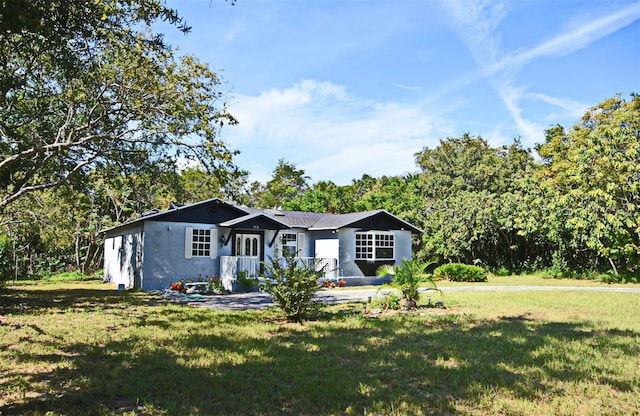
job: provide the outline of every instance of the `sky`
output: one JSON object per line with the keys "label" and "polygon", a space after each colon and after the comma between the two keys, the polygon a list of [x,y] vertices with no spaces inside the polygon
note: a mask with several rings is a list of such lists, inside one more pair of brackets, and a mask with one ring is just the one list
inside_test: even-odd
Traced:
{"label": "sky", "polygon": [[241,151],[235,161],[239,168],[249,171],[251,180],[267,182],[280,158],[304,170],[311,184],[327,180],[343,186],[363,176],[402,175],[419,171],[414,155],[425,148],[435,149],[442,140],[467,134],[481,136],[494,147],[511,144],[517,137],[528,149],[544,141],[544,130],[558,124],[569,128],[579,121],[586,110],[617,94],[640,93],[640,1],[532,0],[502,1],[480,0],[237,0],[235,4],[221,0],[167,0],[167,5],[176,9],[193,31],[186,36],[171,28],[161,28],[168,43],[208,64],[224,80],[221,89],[239,125],[223,127],[220,138],[232,149]]}

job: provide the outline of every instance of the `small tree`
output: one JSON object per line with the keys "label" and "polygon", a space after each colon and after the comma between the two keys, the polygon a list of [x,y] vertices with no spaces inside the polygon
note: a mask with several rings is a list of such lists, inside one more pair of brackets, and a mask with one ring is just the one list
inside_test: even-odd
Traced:
{"label": "small tree", "polygon": [[434,262],[424,263],[417,260],[409,260],[403,259],[401,264],[396,266],[390,265],[383,265],[376,270],[379,277],[392,276],[392,281],[388,284],[402,291],[404,308],[411,309],[416,307],[419,296],[418,288],[421,283],[428,282],[433,286],[432,290],[438,290],[435,282],[430,274],[426,274],[426,268]]}
{"label": "small tree", "polygon": [[4,284],[5,282],[9,281],[14,271],[13,267],[12,258],[12,241],[7,237],[0,234],[0,285]]}
{"label": "small tree", "polygon": [[292,322],[301,323],[307,315],[316,305],[313,301],[314,294],[320,289],[318,281],[324,274],[324,268],[316,269],[315,265],[309,266],[299,263],[293,254],[284,252],[281,259],[276,251],[274,257],[269,257],[269,262],[263,262],[266,279],[260,283],[261,289],[271,295],[275,303],[284,313],[288,321]]}

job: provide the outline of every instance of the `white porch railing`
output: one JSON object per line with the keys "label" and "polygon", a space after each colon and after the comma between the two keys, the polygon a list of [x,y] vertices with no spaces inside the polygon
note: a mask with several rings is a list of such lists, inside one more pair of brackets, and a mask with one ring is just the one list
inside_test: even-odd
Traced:
{"label": "white porch railing", "polygon": [[336,258],[326,258],[304,257],[298,257],[298,261],[305,265],[306,267],[311,268],[315,266],[315,270],[324,270],[324,279],[337,279],[339,275],[338,270],[338,263]]}
{"label": "white porch railing", "polygon": [[[232,291],[233,282],[236,281],[238,273],[246,271],[248,277],[258,277],[260,270],[260,261],[258,257],[248,256],[220,256],[220,277],[226,290]],[[336,279],[339,277],[338,264],[338,260],[335,258],[298,257],[297,260],[303,265],[310,267],[315,267],[316,270],[324,270],[324,279]]]}

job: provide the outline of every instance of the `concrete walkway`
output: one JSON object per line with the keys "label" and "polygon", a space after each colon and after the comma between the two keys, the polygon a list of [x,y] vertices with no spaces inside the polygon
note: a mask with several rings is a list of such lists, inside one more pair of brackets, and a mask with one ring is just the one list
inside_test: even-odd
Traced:
{"label": "concrete walkway", "polygon": [[[210,296],[203,296],[195,298],[181,298],[177,300],[191,305],[218,310],[244,310],[259,309],[274,305],[271,296],[263,292],[252,292],[226,295]],[[601,292],[640,293],[640,287],[590,287],[568,286],[458,286],[456,287],[440,287],[443,293],[451,292],[470,291],[583,291]],[[316,295],[315,299],[320,302],[325,303],[352,302],[363,302],[378,297],[382,297],[395,290],[387,287],[372,289],[352,289],[320,290]],[[427,293],[428,289],[423,288],[419,291]]]}

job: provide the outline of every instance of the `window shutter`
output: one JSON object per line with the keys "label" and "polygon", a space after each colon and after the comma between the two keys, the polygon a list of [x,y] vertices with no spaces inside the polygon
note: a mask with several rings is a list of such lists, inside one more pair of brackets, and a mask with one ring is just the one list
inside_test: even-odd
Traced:
{"label": "window shutter", "polygon": [[189,227],[186,227],[185,232],[185,249],[184,254],[186,259],[188,259],[192,258],[192,251],[193,237],[192,239],[193,232],[193,228]]}
{"label": "window shutter", "polygon": [[211,241],[210,248],[210,258],[214,259],[217,258],[218,240],[218,230],[216,229],[211,229],[210,234]]}
{"label": "window shutter", "polygon": [[298,233],[297,237],[298,255],[298,256],[303,257],[305,257],[305,234],[303,233]]}

